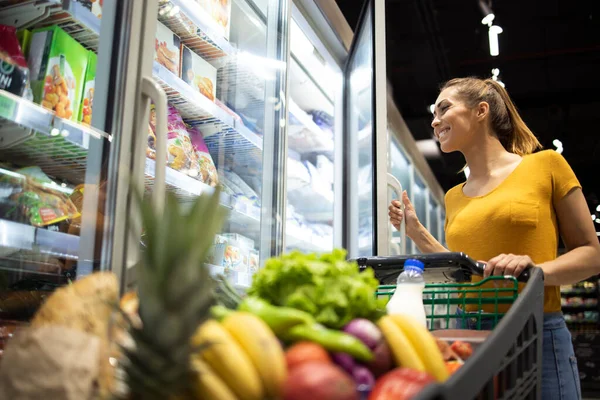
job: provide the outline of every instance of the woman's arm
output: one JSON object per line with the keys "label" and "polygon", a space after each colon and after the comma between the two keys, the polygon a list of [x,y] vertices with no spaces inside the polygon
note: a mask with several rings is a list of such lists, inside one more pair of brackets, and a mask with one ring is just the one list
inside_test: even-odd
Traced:
{"label": "woman's arm", "polygon": [[422,253],[448,252],[449,250],[442,246],[420,222],[414,207],[410,201],[405,190],[402,194],[402,198],[405,208],[405,213],[403,213],[399,201],[393,201],[389,208],[389,212],[390,222],[398,231],[406,213],[406,234],[415,244]]}
{"label": "woman's arm", "polygon": [[561,236],[568,252],[555,260],[537,265],[545,272],[545,285],[564,285],[578,282],[600,273],[600,244],[583,194],[580,188],[575,188],[560,200],[555,206]]}

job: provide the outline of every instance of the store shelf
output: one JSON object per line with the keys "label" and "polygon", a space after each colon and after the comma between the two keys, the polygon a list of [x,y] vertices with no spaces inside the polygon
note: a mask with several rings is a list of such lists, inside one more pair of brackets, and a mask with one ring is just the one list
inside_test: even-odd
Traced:
{"label": "store shelf", "polygon": [[288,139],[289,147],[301,154],[310,153],[322,153],[331,158],[333,157],[334,145],[332,135],[324,131],[313,121],[312,117],[301,109],[297,104],[290,100],[288,103],[288,108],[290,113],[289,124],[290,133]]}
{"label": "store shelf", "polygon": [[102,139],[112,140],[110,135],[92,128],[71,121],[56,117],[54,113],[32,102],[0,89],[0,155],[2,159],[20,165],[38,165],[49,175],[64,179],[76,184],[83,183],[87,161],[87,151],[89,147],[90,141]]}
{"label": "store shelf", "polygon": [[223,30],[194,0],[171,0],[160,4],[158,19],[180,37],[181,42],[191,49],[199,54],[207,61],[213,61],[234,54],[235,49],[229,41],[224,38]]}
{"label": "store shelf", "polygon": [[3,258],[8,256],[13,253],[20,251],[32,251],[41,254],[67,259],[76,260],[78,256],[79,242],[79,237],[59,232],[51,231],[15,222],[4,220],[0,220],[0,254]]}
{"label": "store shelf", "polygon": [[567,312],[572,311],[596,311],[598,310],[598,306],[597,304],[589,305],[585,305],[581,304],[583,305],[562,305],[561,307],[563,311]]}
{"label": "store shelf", "polygon": [[6,2],[6,6],[0,5],[0,23],[10,25],[24,26],[32,22],[35,28],[39,28],[54,25],[58,25],[86,48],[97,51],[98,47],[101,22],[94,14],[80,3],[73,0],[69,1],[53,0],[41,0],[33,2]]}

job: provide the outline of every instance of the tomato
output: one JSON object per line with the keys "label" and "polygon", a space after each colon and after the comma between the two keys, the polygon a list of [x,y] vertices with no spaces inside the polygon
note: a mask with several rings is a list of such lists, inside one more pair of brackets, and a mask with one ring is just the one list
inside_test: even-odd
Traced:
{"label": "tomato", "polygon": [[289,370],[303,363],[314,361],[332,364],[332,360],[326,350],[321,346],[315,343],[306,341],[301,341],[291,346],[285,353],[286,362]]}
{"label": "tomato", "polygon": [[426,386],[432,383],[435,383],[435,379],[428,373],[418,371],[408,368],[398,368],[389,372],[378,379],[368,399],[371,400],[408,400],[412,398],[422,390]]}
{"label": "tomato", "polygon": [[451,345],[451,349],[462,359],[465,360],[469,358],[472,354],[473,353],[473,349],[470,343],[460,341],[456,341]]}

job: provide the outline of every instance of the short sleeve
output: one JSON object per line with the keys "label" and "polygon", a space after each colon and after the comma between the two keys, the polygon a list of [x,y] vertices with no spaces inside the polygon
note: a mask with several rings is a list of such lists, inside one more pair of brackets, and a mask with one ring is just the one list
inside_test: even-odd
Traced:
{"label": "short sleeve", "polygon": [[556,151],[548,150],[549,165],[551,168],[553,188],[553,201],[555,204],[559,201],[571,191],[576,188],[581,188],[581,185],[572,169],[564,157]]}

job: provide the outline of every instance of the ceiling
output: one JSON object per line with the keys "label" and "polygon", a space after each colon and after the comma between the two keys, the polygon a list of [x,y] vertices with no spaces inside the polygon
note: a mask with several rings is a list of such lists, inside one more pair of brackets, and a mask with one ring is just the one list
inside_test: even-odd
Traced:
{"label": "ceiling", "polygon": [[[489,56],[487,26],[480,24],[483,15],[477,0],[386,0],[386,20],[387,74],[395,101],[416,140],[432,139],[431,118],[428,108],[436,99],[440,84],[451,78],[469,76],[490,77],[492,68],[500,68],[500,77],[528,125],[536,134],[545,148],[553,149],[552,140],[558,139],[563,142],[564,155],[582,183],[590,208],[596,210],[600,196],[600,0],[492,0],[491,5],[496,17],[494,24],[501,26],[504,32],[499,36],[500,55],[496,57]],[[465,161],[459,153],[428,158],[431,167],[445,191],[464,180],[464,175],[458,173]],[[355,28],[363,0],[336,0],[351,27]]]}

